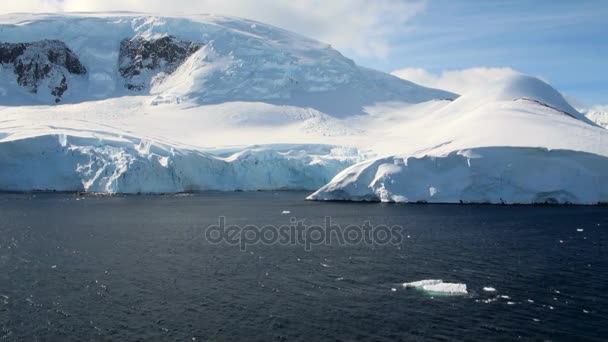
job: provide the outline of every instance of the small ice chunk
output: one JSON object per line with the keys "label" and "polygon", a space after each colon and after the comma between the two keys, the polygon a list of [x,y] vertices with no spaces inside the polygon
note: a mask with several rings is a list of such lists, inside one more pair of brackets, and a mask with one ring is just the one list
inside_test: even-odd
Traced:
{"label": "small ice chunk", "polygon": [[288,210],[286,210],[282,211],[282,213],[283,215],[292,213]]}
{"label": "small ice chunk", "polygon": [[585,230],[581,228],[579,228],[578,227],[577,232],[582,232]]}
{"label": "small ice chunk", "polygon": [[516,302],[509,301],[508,300],[507,305],[514,305],[515,303]]}
{"label": "small ice chunk", "polygon": [[57,267],[57,265],[52,265],[51,267],[52,269],[56,269]]}
{"label": "small ice chunk", "polygon": [[590,312],[587,310],[583,309],[583,313],[587,314]]}
{"label": "small ice chunk", "polygon": [[391,288],[391,292],[395,292],[398,290],[395,288]]}
{"label": "small ice chunk", "polygon": [[530,299],[526,300],[530,303],[534,303],[534,300]]}
{"label": "small ice chunk", "polygon": [[540,319],[536,318],[533,318],[533,321],[536,322],[540,322]]}
{"label": "small ice chunk", "polygon": [[495,292],[496,290],[495,288],[491,287],[483,287],[483,290],[487,292]]}
{"label": "small ice chunk", "polygon": [[424,280],[413,282],[408,283],[404,283],[403,286],[407,288],[413,288],[420,289],[427,292],[435,294],[445,294],[449,295],[456,294],[466,294],[468,293],[466,284],[454,283],[445,283],[441,280],[435,279],[430,279],[428,280]]}
{"label": "small ice chunk", "polygon": [[500,297],[504,299],[510,299],[510,297],[506,295],[501,295]]}
{"label": "small ice chunk", "polygon": [[497,297],[493,298],[489,298],[484,300],[480,300],[480,302],[488,304],[490,303],[497,302],[495,301],[499,298]]}

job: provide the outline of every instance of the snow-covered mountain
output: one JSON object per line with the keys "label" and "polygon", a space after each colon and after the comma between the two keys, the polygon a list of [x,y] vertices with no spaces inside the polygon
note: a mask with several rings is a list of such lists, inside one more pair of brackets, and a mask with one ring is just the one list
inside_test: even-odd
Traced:
{"label": "snow-covered mountain", "polygon": [[328,45],[255,21],[217,16],[162,17],[129,13],[35,15],[21,14],[0,16],[0,191],[52,190],[137,193],[221,190],[319,189],[310,199],[458,202],[563,202],[594,203],[608,201],[606,131],[570,106],[558,92],[540,80],[522,75],[507,78],[474,93],[459,95],[427,88],[380,72],[360,67]]}
{"label": "snow-covered mountain", "polygon": [[[136,95],[155,95],[155,103],[192,101],[197,104],[223,103],[229,101],[261,101],[315,108],[334,115],[348,115],[359,114],[363,107],[381,101],[393,100],[419,102],[440,98],[455,98],[453,93],[425,88],[389,75],[360,67],[328,45],[262,23],[246,20],[207,15],[174,18],[132,14],[76,15],[9,15],[0,18],[0,41],[9,47],[13,44],[45,44],[59,50],[63,49],[88,71],[80,84],[67,80],[67,91],[61,101],[71,103]],[[28,88],[26,94],[4,82],[0,104],[13,104],[17,96],[22,104],[32,103],[36,98],[40,104],[53,103],[42,96],[26,96],[37,94],[36,89]],[[8,81],[16,70],[2,59],[3,73]],[[53,62],[41,62],[40,68],[53,69]],[[6,54],[7,48],[0,49],[0,55]],[[46,51],[38,49],[41,56],[45,57]]]}
{"label": "snow-covered mountain", "polygon": [[328,184],[313,194],[309,199],[330,200],[376,200],[400,202],[453,202],[526,203],[548,202],[555,203],[596,203],[606,201],[608,194],[608,131],[598,126],[571,107],[557,91],[538,79],[522,75],[517,75],[500,80],[476,92],[466,94],[430,114],[416,115],[396,129],[402,132],[429,132],[428,136],[420,133],[400,153],[360,163],[344,170]]}

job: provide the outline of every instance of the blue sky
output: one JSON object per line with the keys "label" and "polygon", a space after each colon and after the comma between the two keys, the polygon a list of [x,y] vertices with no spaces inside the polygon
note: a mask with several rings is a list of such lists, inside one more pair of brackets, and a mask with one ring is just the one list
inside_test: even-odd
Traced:
{"label": "blue sky", "polygon": [[[0,2],[0,13],[15,12],[108,11],[126,10],[153,13],[213,13],[250,18],[278,26],[330,43],[360,64],[388,72],[408,68],[418,68],[416,74],[432,74],[474,68],[474,80],[470,79],[466,70],[457,76],[469,82],[483,78],[484,68],[505,67],[543,78],[568,96],[576,98],[585,105],[608,104],[608,0],[372,0],[307,0],[287,1],[265,0],[20,0]],[[490,68],[490,75],[497,74]]]}
{"label": "blue sky", "polygon": [[391,51],[385,59],[354,57],[359,63],[386,71],[409,67],[422,68],[437,74],[443,70],[462,69],[482,66],[487,67],[510,67],[519,71],[541,77],[566,94],[580,100],[587,105],[608,104],[608,1],[466,1],[433,0],[426,3],[425,9],[408,21],[401,32],[393,35],[390,40]]}

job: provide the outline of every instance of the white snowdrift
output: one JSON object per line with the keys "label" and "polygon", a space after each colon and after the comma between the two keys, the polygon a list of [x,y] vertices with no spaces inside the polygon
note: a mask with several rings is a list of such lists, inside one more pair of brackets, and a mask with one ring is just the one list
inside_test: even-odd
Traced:
{"label": "white snowdrift", "polygon": [[535,148],[499,147],[487,147],[456,151],[443,156],[432,156],[401,158],[397,157],[381,158],[355,165],[338,174],[334,179],[308,198],[314,200],[342,200],[395,202],[466,203],[566,203],[595,204],[599,202],[608,202],[608,157],[581,152]]}
{"label": "white snowdrift", "polygon": [[337,172],[353,162],[351,158],[335,155],[330,146],[292,146],[292,149],[262,148],[247,149],[223,158],[198,151],[178,149],[135,139],[104,140],[87,137],[59,135],[44,135],[0,143],[0,189],[7,191],[49,190],[64,191],[81,191],[107,193],[154,193],[217,190],[230,191],[241,190],[316,189],[331,178]]}

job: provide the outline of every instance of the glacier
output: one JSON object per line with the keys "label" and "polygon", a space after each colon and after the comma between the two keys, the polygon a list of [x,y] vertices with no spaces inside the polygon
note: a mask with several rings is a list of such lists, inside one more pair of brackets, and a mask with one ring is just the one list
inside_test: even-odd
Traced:
{"label": "glacier", "polygon": [[[76,13],[68,14],[14,14],[0,16],[0,46],[13,47],[32,43],[26,59],[39,65],[28,69],[0,62],[0,191],[77,191],[107,193],[161,193],[194,191],[309,190],[311,200],[459,203],[567,203],[592,204],[608,202],[608,135],[599,114],[577,112],[551,85],[531,76],[513,75],[463,95],[426,87],[357,65],[327,44],[252,20],[212,15],[165,16],[131,13]],[[50,51],[68,56],[86,72],[71,73]],[[8,61],[24,59],[3,48],[9,53]],[[49,73],[27,74],[37,68],[45,68]],[[19,77],[30,80],[25,87]]]}

